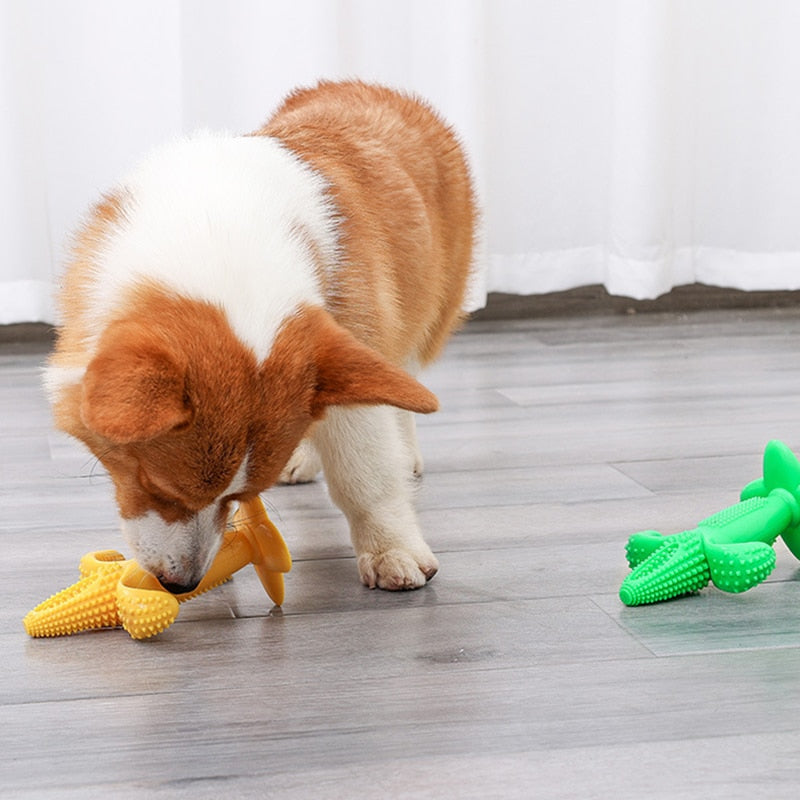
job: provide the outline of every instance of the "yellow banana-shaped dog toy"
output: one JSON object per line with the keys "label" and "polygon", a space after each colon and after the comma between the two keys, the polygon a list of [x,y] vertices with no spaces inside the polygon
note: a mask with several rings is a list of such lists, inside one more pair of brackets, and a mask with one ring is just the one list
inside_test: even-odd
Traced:
{"label": "yellow banana-shaped dog toy", "polygon": [[101,551],[86,554],[80,562],[81,580],[49,598],[26,615],[23,621],[26,630],[32,637],[48,637],[73,634],[81,631],[122,626],[134,639],[144,639],[162,632],[176,619],[180,604],[216,587],[230,578],[232,574],[249,563],[253,564],[264,588],[275,604],[281,605],[284,598],[284,574],[291,569],[291,557],[283,538],[268,517],[262,501],[258,498],[241,505],[234,518],[234,528],[226,533],[220,550],[200,584],[192,592],[176,595],[165,590],[154,576],[140,567],[136,561],[127,559],[116,551]]}

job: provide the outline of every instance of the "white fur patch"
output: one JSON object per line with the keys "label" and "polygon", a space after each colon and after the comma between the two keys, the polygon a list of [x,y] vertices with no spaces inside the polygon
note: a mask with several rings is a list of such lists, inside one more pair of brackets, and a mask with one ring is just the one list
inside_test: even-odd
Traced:
{"label": "white fur patch", "polygon": [[157,149],[121,185],[126,199],[124,218],[99,254],[93,306],[99,310],[92,333],[96,341],[110,316],[124,303],[127,290],[142,280],[155,281],[184,296],[213,303],[224,310],[235,333],[261,360],[268,355],[281,322],[303,302],[320,302],[313,257],[299,232],[301,228],[328,266],[335,266],[338,251],[334,208],[327,197],[325,181],[276,140],[264,137],[241,137],[203,132]]}
{"label": "white fur patch", "polygon": [[168,524],[153,510],[140,517],[122,520],[123,533],[139,564],[160,579],[165,577],[169,582],[185,585],[200,580],[207,570],[219,548],[221,534],[216,529],[216,503],[200,511],[188,521]]}
{"label": "white fur patch", "polygon": [[227,488],[225,489],[220,498],[231,495],[235,495],[245,491],[248,485],[248,476],[250,455],[249,451],[245,458],[242,462]]}
{"label": "white fur patch", "polygon": [[83,378],[86,371],[86,366],[74,367],[60,367],[51,365],[42,371],[45,391],[51,402],[55,401],[60,393],[65,387],[79,383]]}

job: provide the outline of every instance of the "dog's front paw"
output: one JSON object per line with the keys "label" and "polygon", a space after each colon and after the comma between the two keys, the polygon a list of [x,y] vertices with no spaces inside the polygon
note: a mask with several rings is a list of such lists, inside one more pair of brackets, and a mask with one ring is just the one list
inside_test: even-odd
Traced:
{"label": "dog's front paw", "polygon": [[295,450],[280,475],[279,482],[283,484],[294,484],[313,482],[322,468],[321,460],[314,445],[309,440],[303,440]]}
{"label": "dog's front paw", "polygon": [[369,588],[379,588],[392,591],[416,589],[421,587],[437,573],[439,565],[438,560],[428,548],[425,553],[413,553],[403,549],[395,548],[379,553],[362,553],[358,558],[358,567],[362,582]]}

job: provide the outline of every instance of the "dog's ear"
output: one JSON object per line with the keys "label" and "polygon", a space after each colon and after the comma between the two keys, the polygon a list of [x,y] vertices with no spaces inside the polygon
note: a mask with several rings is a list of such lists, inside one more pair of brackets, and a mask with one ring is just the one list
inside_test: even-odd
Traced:
{"label": "dog's ear", "polygon": [[419,413],[431,413],[438,409],[437,397],[405,371],[389,362],[373,349],[360,342],[322,309],[311,309],[304,313],[306,330],[316,371],[316,382],[311,411],[314,417],[320,416],[326,407],[331,405],[386,404]]}
{"label": "dog's ear", "polygon": [[122,330],[119,325],[111,327],[101,341],[99,352],[89,364],[82,382],[81,419],[89,430],[117,444],[146,441],[188,423],[194,414],[185,386],[185,370],[168,351],[167,347],[159,344],[146,334]]}

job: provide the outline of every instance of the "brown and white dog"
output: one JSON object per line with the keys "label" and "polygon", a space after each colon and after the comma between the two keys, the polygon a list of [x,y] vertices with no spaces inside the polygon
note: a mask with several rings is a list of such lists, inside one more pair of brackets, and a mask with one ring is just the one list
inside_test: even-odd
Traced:
{"label": "brown and white dog", "polygon": [[468,169],[455,135],[425,103],[391,90],[358,82],[327,83],[291,94],[265,127],[248,136],[200,134],[160,148],[97,205],[77,235],[60,298],[63,325],[45,377],[58,426],[87,444],[112,477],[124,532],[136,559],[174,593],[187,591],[199,582],[216,553],[234,505],[263,491],[282,477],[288,481],[310,479],[322,464],[331,496],[348,518],[362,582],[371,587],[402,589],[421,587],[439,566],[419,529],[409,479],[420,466],[412,413],[436,411],[437,398],[409,375],[435,358],[458,321],[473,256],[476,214]]}

